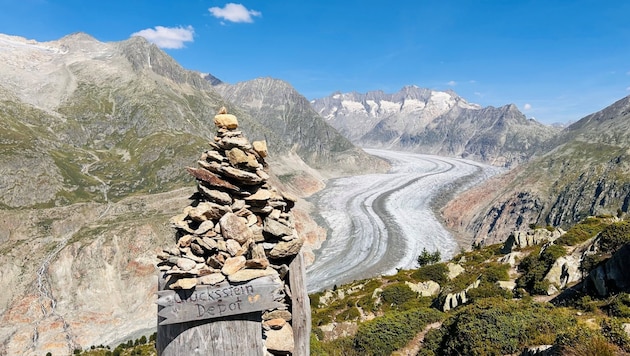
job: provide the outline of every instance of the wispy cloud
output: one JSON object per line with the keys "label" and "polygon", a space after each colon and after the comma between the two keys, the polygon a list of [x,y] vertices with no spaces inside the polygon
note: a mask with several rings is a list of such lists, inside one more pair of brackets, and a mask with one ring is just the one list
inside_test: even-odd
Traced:
{"label": "wispy cloud", "polygon": [[192,26],[182,27],[170,27],[157,26],[154,28],[145,29],[134,33],[130,36],[140,36],[145,38],[150,42],[156,44],[159,48],[174,49],[179,49],[184,47],[184,43],[193,41],[194,30]]}
{"label": "wispy cloud", "polygon": [[241,4],[231,3],[227,3],[223,8],[219,7],[212,7],[208,9],[211,14],[216,18],[223,19],[230,22],[241,23],[243,22],[248,23],[253,23],[253,17],[259,16],[258,17],[262,16],[261,12],[254,10],[250,10]]}
{"label": "wispy cloud", "polygon": [[525,103],[523,107],[524,110],[527,111],[531,109],[532,107],[532,105],[528,103]]}
{"label": "wispy cloud", "polygon": [[457,84],[457,82],[452,80],[448,82],[447,81],[447,85],[452,86],[456,86]]}

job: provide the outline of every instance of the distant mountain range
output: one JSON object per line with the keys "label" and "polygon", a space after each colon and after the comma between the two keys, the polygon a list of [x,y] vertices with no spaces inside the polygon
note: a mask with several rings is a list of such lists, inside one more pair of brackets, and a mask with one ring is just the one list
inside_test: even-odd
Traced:
{"label": "distant mountain range", "polygon": [[442,92],[408,85],[396,93],[388,94],[381,91],[374,91],[363,94],[355,93],[335,93],[327,97],[311,101],[312,107],[342,134],[356,144],[364,147],[396,149],[465,158],[508,167],[525,161],[541,148],[543,143],[552,137],[559,130],[527,118],[512,104],[498,108],[490,107],[483,108],[478,105],[469,103],[451,91]]}

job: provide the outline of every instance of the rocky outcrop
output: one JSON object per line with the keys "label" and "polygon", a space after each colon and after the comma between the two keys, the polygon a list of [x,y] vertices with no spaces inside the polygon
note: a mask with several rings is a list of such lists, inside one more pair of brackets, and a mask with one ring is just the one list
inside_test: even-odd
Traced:
{"label": "rocky outcrop", "polygon": [[608,260],[591,271],[585,281],[585,288],[596,292],[600,297],[605,297],[615,292],[630,292],[630,272],[627,261],[630,259],[630,244],[627,244],[622,247]]}
{"label": "rocky outcrop", "polygon": [[453,279],[460,275],[461,273],[465,272],[465,270],[461,265],[449,262],[448,264],[447,262],[447,268],[448,270],[447,275],[448,279],[452,280]]}
{"label": "rocky outcrop", "polygon": [[426,297],[434,296],[439,294],[441,287],[437,282],[429,280],[430,281],[420,282],[416,284],[406,281],[405,283],[410,289],[419,294],[419,296]]}
{"label": "rocky outcrop", "polygon": [[505,242],[502,249],[502,253],[506,254],[511,252],[517,248],[521,249],[529,246],[540,245],[547,242],[552,242],[554,241],[565,233],[565,231],[561,229],[557,228],[551,231],[546,229],[536,229],[525,231],[513,231]]}
{"label": "rocky outcrop", "polygon": [[441,310],[445,312],[449,310],[453,309],[468,302],[467,293],[470,289],[479,287],[481,280],[478,279],[473,283],[463,290],[459,292],[455,293],[448,293],[445,297],[442,305]]}
{"label": "rocky outcrop", "polygon": [[[558,258],[553,264],[545,276],[545,280],[549,281],[552,286],[558,286],[553,289],[563,289],[567,287],[567,285],[580,281],[582,277],[580,271],[580,264],[582,259],[581,255],[571,255]],[[550,291],[548,291],[548,295],[555,294]]]}

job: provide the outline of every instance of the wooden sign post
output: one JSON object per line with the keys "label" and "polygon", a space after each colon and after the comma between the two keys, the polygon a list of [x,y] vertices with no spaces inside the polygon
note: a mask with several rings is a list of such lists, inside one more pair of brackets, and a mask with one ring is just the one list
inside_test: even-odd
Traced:
{"label": "wooden sign post", "polygon": [[163,319],[157,325],[163,325],[224,317],[232,315],[243,314],[277,308],[283,305],[276,300],[283,298],[282,284],[274,281],[269,277],[262,277],[241,285],[232,285],[225,283],[214,286],[199,286],[193,290],[167,290],[159,291],[157,304],[162,307],[157,314]]}

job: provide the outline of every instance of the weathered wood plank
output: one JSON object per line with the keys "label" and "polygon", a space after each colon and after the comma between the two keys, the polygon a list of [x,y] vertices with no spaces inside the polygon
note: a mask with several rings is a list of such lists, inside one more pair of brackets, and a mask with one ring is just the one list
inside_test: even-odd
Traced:
{"label": "weathered wood plank", "polygon": [[294,341],[295,347],[293,356],[308,356],[310,352],[311,313],[310,304],[306,286],[305,267],[302,252],[300,252],[291,263],[289,267],[289,279],[292,301],[292,325],[294,336]]}
{"label": "weathered wood plank", "polygon": [[264,355],[264,346],[261,323],[262,319],[261,312],[248,313],[224,318],[158,326],[157,347],[158,355],[163,356],[217,355],[250,355],[255,356]]}
{"label": "weathered wood plank", "polygon": [[215,318],[276,308],[283,305],[277,301],[283,296],[277,292],[283,288],[281,282],[270,277],[262,277],[244,284],[236,285],[202,286],[198,286],[193,290],[168,290],[158,291],[158,299],[157,304],[163,307],[157,314],[164,318],[159,325],[163,325]]}

